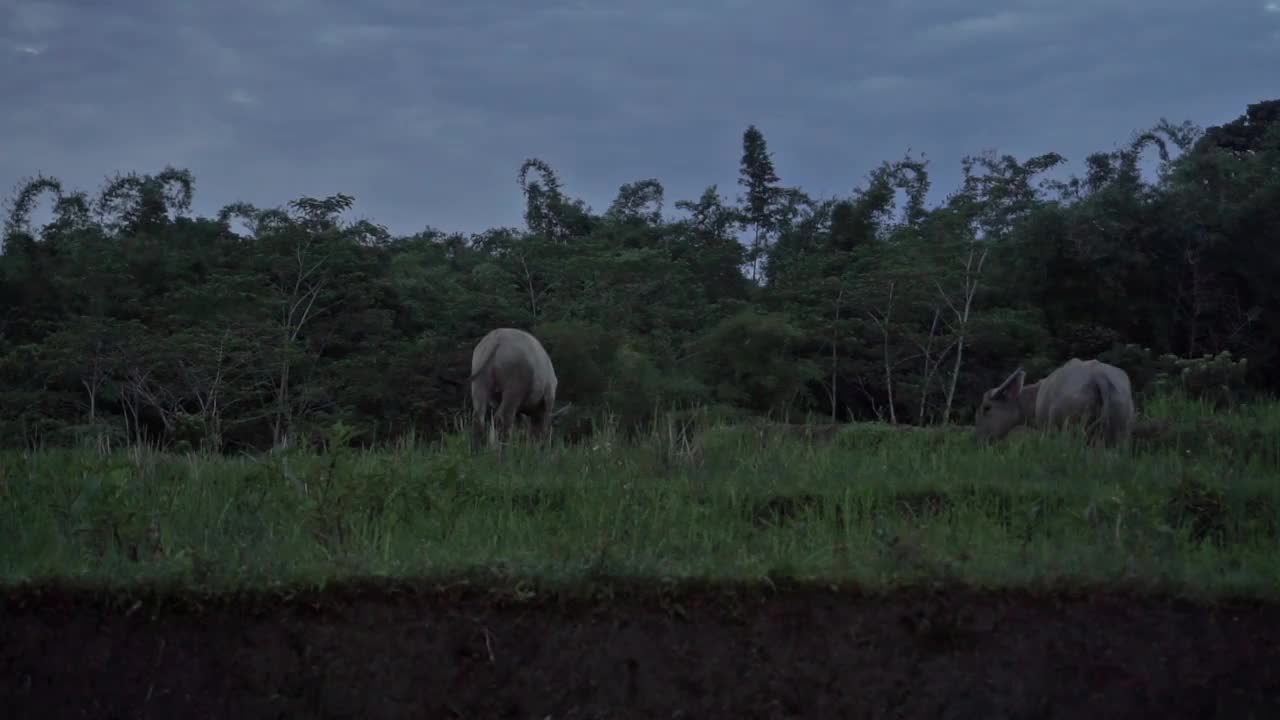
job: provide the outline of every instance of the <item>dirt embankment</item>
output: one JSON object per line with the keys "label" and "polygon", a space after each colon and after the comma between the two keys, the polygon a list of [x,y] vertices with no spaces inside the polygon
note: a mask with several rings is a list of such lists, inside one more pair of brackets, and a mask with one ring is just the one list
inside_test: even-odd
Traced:
{"label": "dirt embankment", "polygon": [[90,592],[61,589],[11,591],[0,599],[0,717],[11,718],[490,718],[841,718],[1280,718],[1280,607],[1238,602],[1213,606],[1116,594],[1041,595],[953,590],[874,596],[799,587],[769,591],[704,587],[661,592],[611,585],[585,600],[550,596],[529,600],[464,587],[432,592],[363,587],[281,597],[108,599]]}

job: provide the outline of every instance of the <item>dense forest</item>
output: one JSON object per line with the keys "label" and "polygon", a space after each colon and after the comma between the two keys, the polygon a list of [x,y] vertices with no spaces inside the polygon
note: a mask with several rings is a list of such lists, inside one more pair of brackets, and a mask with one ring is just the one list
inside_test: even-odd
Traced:
{"label": "dense forest", "polygon": [[[1048,178],[1066,159],[1053,152],[1025,159],[991,153],[965,158],[962,183],[936,207],[928,207],[929,166],[911,155],[879,165],[848,197],[816,198],[782,182],[759,128],[744,130],[738,192],[709,187],[698,198],[677,200],[672,215],[659,179],[626,183],[602,214],[569,195],[548,163],[530,158],[518,170],[527,226],[465,235],[432,230],[397,238],[372,221],[350,219],[352,196],[301,197],[281,209],[229,204],[213,218],[189,216],[196,179],[185,169],[115,176],[94,196],[44,176],[23,181],[7,202],[0,279],[0,446],[19,447],[92,441],[231,451],[303,443],[341,427],[353,428],[362,443],[450,431],[465,408],[471,347],[498,325],[527,328],[543,339],[558,369],[561,400],[574,406],[556,425],[565,438],[606,417],[624,429],[644,427],[658,412],[712,411],[723,416],[968,424],[981,392],[1021,365],[1033,379],[1070,356],[1101,357],[1128,369],[1138,391],[1165,382],[1227,403],[1280,385],[1280,99],[1252,104],[1234,121],[1205,129],[1162,120],[1114,151],[1088,155],[1082,177]],[[1144,179],[1139,164],[1155,154],[1159,177]],[[51,222],[35,228],[30,218],[47,201]]]}

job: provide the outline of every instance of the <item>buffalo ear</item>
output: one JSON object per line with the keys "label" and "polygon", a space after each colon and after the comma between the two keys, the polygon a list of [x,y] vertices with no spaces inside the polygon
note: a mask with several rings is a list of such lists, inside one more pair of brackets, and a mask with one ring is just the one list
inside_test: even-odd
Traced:
{"label": "buffalo ear", "polygon": [[1025,373],[1023,369],[1019,367],[998,387],[990,391],[992,399],[1004,401],[1010,401],[1016,399],[1020,394],[1024,385]]}

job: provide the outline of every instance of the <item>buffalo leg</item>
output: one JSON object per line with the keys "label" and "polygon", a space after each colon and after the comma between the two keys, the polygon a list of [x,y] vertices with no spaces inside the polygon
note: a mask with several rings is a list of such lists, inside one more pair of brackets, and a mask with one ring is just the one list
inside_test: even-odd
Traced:
{"label": "buffalo leg", "polygon": [[516,417],[519,407],[519,395],[515,393],[505,393],[495,415],[495,424],[500,440],[504,436],[509,436],[515,428]]}
{"label": "buffalo leg", "polygon": [[544,442],[549,438],[551,427],[551,413],[545,406],[534,414],[533,425],[534,433],[537,439]]}
{"label": "buffalo leg", "polygon": [[483,446],[487,435],[487,427],[486,418],[489,409],[488,394],[487,389],[474,384],[471,388],[472,410],[472,432],[473,440]]}

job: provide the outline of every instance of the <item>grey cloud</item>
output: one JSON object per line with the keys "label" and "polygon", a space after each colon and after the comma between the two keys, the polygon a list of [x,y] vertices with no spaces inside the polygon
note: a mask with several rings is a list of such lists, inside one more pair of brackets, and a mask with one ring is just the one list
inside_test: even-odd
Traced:
{"label": "grey cloud", "polygon": [[353,3],[308,0],[208,3],[150,0],[122,5],[10,0],[0,15],[6,62],[0,66],[0,92],[18,101],[0,117],[0,133],[12,142],[0,155],[0,188],[39,170],[89,189],[114,170],[154,172],[170,162],[196,174],[198,211],[208,212],[237,199],[273,206],[303,194],[353,193],[358,211],[405,233],[430,225],[469,231],[521,222],[516,170],[525,157],[540,156],[559,171],[568,191],[602,210],[622,183],[652,175],[668,186],[668,205],[713,183],[733,197],[742,131],[751,122],[764,130],[783,179],[818,195],[845,194],[874,166],[911,148],[932,158],[936,198],[954,188],[961,156],[991,147],[1021,155],[1057,150],[1078,164],[1088,152],[1108,149],[1163,116],[1209,124],[1228,120],[1273,91],[1280,15],[1258,2],[1004,0],[979,6],[958,0],[901,0],[875,5],[812,0],[785,3],[733,0],[678,3],[671,0],[428,3],[394,0]]}

